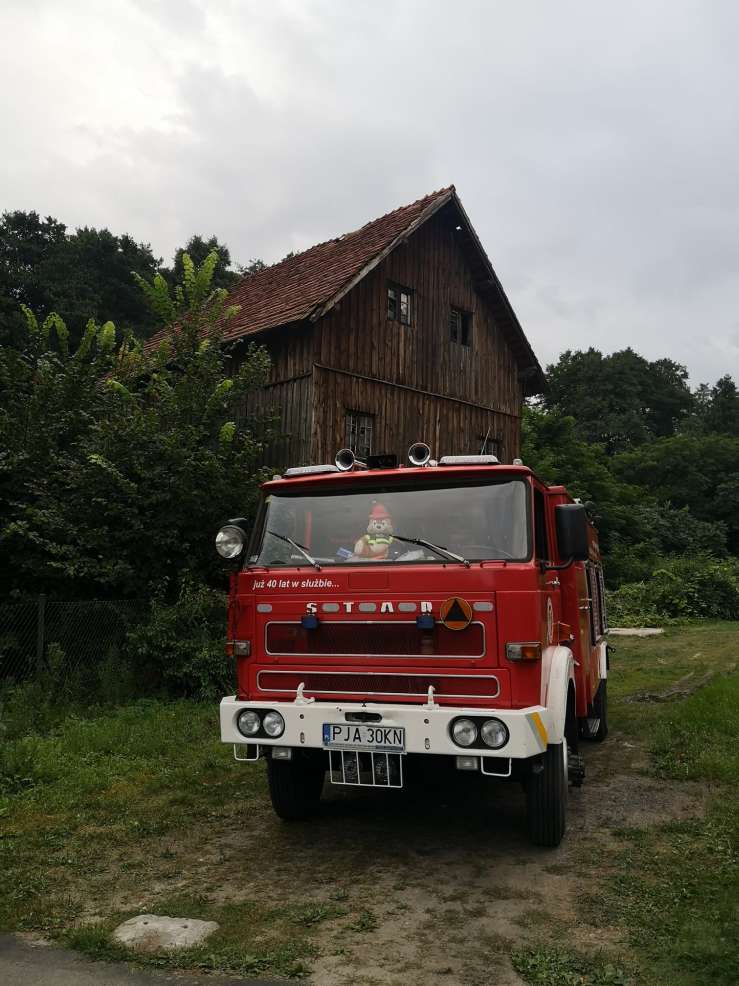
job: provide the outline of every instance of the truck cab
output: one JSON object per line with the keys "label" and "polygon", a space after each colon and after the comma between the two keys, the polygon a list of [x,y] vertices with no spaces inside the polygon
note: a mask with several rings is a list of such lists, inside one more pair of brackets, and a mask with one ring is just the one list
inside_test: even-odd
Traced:
{"label": "truck cab", "polygon": [[500,464],[494,456],[447,456],[432,462],[427,445],[418,444],[409,451],[409,465],[398,466],[385,455],[360,464],[344,449],[333,464],[293,468],[262,486],[263,499],[253,528],[236,518],[219,530],[216,548],[231,565],[227,649],[237,666],[237,693],[221,700],[221,736],[239,760],[265,759],[274,811],[285,819],[305,817],[319,800],[327,775],[331,784],[401,788],[414,759],[523,783],[526,794],[526,826],[533,843],[557,846],[565,833],[568,785],[584,781],[581,739],[600,741],[607,735],[606,704],[607,650],[604,588],[597,534],[585,511],[561,486],[546,486],[524,464]]}

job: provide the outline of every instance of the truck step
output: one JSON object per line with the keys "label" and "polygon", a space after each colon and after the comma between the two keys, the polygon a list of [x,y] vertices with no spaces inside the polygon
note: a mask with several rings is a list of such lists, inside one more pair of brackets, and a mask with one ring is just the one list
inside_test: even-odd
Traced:
{"label": "truck step", "polygon": [[569,753],[568,760],[568,774],[570,783],[575,787],[581,787],[585,778],[585,764],[583,756]]}

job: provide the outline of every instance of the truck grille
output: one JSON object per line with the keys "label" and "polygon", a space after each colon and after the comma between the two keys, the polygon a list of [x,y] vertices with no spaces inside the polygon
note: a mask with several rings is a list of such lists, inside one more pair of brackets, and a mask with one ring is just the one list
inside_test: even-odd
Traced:
{"label": "truck grille", "polygon": [[257,679],[257,687],[264,692],[294,694],[300,684],[304,683],[304,694],[314,696],[327,695],[400,696],[426,697],[430,686],[434,688],[436,698],[496,698],[500,693],[499,681],[495,675],[467,675],[371,673],[260,670]]}
{"label": "truck grille", "polygon": [[482,657],[485,652],[484,628],[481,623],[472,623],[462,631],[450,630],[438,622],[432,630],[420,630],[414,622],[360,623],[347,622],[320,622],[316,629],[304,629],[300,623],[268,623],[266,630],[266,651],[273,655],[420,657]]}

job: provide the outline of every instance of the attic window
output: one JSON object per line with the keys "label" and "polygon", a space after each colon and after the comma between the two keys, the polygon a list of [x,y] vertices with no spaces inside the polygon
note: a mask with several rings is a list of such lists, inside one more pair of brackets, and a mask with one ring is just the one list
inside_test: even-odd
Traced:
{"label": "attic window", "polygon": [[396,284],[389,284],[387,288],[387,319],[400,322],[401,324],[410,325],[412,318],[412,293],[409,289]]}
{"label": "attic window", "polygon": [[449,329],[451,341],[470,348],[472,339],[472,314],[461,309],[451,307],[449,317]]}

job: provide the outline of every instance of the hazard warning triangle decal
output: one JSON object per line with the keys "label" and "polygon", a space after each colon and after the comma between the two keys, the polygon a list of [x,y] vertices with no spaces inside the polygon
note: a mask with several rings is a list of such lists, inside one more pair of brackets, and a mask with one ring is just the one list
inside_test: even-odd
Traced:
{"label": "hazard warning triangle decal", "polygon": [[444,602],[440,608],[440,615],[442,623],[449,629],[454,630],[461,630],[466,628],[469,624],[472,618],[472,609],[469,603],[464,599],[460,597],[452,597]]}

